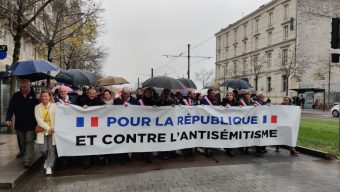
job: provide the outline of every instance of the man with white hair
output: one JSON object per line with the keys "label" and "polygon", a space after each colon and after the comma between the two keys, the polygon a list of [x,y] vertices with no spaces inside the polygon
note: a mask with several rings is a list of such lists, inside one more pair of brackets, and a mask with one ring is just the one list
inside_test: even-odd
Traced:
{"label": "man with white hair", "polygon": [[[132,97],[131,96],[131,91],[129,87],[124,87],[122,90],[122,92],[121,97],[115,99],[113,105],[126,105],[124,106],[133,105],[138,105],[138,101]],[[120,154],[121,165],[126,165],[130,158],[128,153],[122,153],[124,154]]]}
{"label": "man with white hair", "polygon": [[58,89],[57,92],[58,90],[58,95],[54,98],[56,103],[67,105],[68,104],[75,104],[75,102],[74,98],[73,98],[68,95],[67,88],[65,85],[61,85]]}
{"label": "man with white hair", "polygon": [[15,117],[15,128],[17,136],[19,147],[24,156],[24,167],[28,167],[31,166],[31,162],[33,154],[34,147],[35,129],[37,123],[35,118],[34,111],[35,106],[39,103],[34,92],[30,87],[30,80],[21,80],[20,87],[20,91],[16,92],[11,98],[7,112],[6,119],[6,125],[11,127],[13,114]]}

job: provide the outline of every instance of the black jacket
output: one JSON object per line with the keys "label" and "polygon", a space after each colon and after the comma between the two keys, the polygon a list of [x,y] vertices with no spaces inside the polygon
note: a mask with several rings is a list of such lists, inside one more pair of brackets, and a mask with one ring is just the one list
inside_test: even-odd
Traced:
{"label": "black jacket", "polygon": [[35,128],[37,124],[36,121],[34,113],[34,109],[35,107],[39,102],[36,98],[36,94],[32,89],[25,99],[20,91],[15,93],[12,97],[9,104],[8,111],[7,109],[6,121],[11,121],[13,114],[15,115],[15,129],[21,131],[34,131]]}
{"label": "black jacket", "polygon": [[[116,100],[115,98],[113,105],[123,105],[124,103],[124,102],[121,98],[117,98]],[[129,104],[134,105],[138,105],[138,101],[132,97],[131,96],[128,102]]]}
{"label": "black jacket", "polygon": [[86,105],[89,106],[95,106],[104,105],[104,102],[102,101],[97,97],[93,99],[91,99],[88,97],[84,97],[80,99],[79,100],[77,104],[77,105],[82,106]]}

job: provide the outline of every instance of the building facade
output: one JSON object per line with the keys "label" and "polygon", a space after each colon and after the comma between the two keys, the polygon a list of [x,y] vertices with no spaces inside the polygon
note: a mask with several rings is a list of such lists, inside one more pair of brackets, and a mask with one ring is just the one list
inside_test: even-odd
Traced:
{"label": "building facade", "polygon": [[[295,97],[298,93],[290,89],[305,89],[308,91],[303,94],[306,100],[306,104],[310,106],[316,102],[321,102],[326,97],[328,98],[328,86],[330,92],[329,96],[332,101],[336,99],[336,93],[340,92],[340,79],[337,75],[340,71],[338,67],[330,61],[330,53],[334,51],[330,47],[332,24],[331,26],[332,18],[340,17],[340,1],[336,0],[273,0],[215,34],[216,38],[216,65],[215,84],[218,86],[227,79],[238,78],[243,78],[247,80],[259,91],[265,92],[267,96],[271,98],[274,103],[280,103],[283,97],[287,95]],[[321,90],[325,89],[326,96],[320,93],[314,93],[315,90]]]}

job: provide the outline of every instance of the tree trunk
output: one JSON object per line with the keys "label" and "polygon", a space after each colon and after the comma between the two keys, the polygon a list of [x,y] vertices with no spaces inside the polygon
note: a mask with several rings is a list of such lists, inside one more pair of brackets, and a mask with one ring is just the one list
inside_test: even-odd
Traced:
{"label": "tree trunk", "polygon": [[[21,26],[18,26],[16,30],[16,34],[13,39],[14,39],[14,45],[13,58],[12,65],[18,61],[19,61],[20,52],[21,46],[21,40],[23,33],[23,28],[22,30]],[[15,91],[17,83],[16,80],[18,79],[15,77],[11,77],[10,95],[10,98],[15,92]]]}
{"label": "tree trunk", "polygon": [[288,96],[288,95],[289,89],[288,91],[289,87],[289,77],[290,76],[286,75],[286,96]]}
{"label": "tree trunk", "polygon": [[258,77],[256,75],[255,80],[255,90],[258,91]]}

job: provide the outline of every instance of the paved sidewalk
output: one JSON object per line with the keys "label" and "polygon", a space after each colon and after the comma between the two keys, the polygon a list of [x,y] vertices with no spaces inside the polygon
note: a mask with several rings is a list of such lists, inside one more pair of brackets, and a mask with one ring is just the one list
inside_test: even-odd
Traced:
{"label": "paved sidewalk", "polygon": [[315,161],[279,162],[271,163],[248,164],[236,165],[229,165],[187,168],[153,171],[144,173],[138,173],[118,175],[108,174],[75,176],[69,177],[48,177],[42,176],[42,171],[38,171],[35,177],[31,177],[23,184],[19,186],[15,191],[39,191],[43,192],[60,191],[68,192],[75,191],[89,192],[110,191],[121,192],[125,191],[156,192],[183,192],[181,191],[196,192],[224,191],[233,192],[254,192],[258,191],[265,192],[333,192],[340,191],[340,184],[339,180],[340,174],[340,166],[339,162],[332,162],[324,160],[319,160]]}

